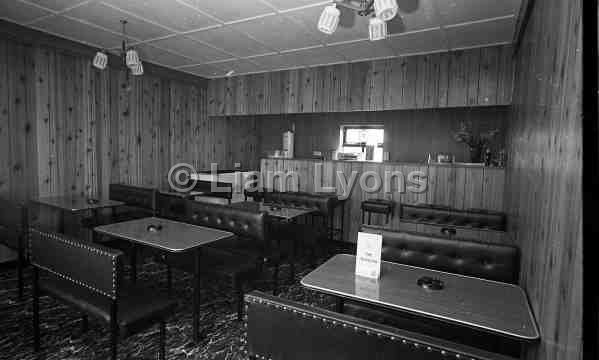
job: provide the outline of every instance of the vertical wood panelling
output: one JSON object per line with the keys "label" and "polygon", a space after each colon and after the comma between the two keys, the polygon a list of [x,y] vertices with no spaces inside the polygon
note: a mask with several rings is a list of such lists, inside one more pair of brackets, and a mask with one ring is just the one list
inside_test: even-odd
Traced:
{"label": "vertical wood panelling", "polygon": [[[521,249],[521,285],[525,288],[540,329],[541,340],[527,348],[523,358],[529,360],[582,359],[582,277],[582,115],[581,95],[582,91],[582,1],[547,0],[534,2],[528,24],[524,30],[521,44],[516,56],[516,76],[513,105],[508,124],[508,150],[506,208],[508,212],[508,231]],[[504,85],[500,84],[499,97],[505,96]],[[503,67],[506,54],[502,53],[499,67]]]}
{"label": "vertical wood panelling", "polygon": [[9,69],[8,58],[8,51],[10,51],[7,41],[0,41],[0,196],[7,197],[11,197],[11,148],[10,144],[11,138],[10,120],[9,113],[9,104],[10,98],[9,93],[10,85],[8,82],[8,73]]}

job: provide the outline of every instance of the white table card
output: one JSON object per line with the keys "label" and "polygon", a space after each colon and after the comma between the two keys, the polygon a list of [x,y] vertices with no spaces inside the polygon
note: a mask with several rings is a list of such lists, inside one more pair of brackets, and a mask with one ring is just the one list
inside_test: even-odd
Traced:
{"label": "white table card", "polygon": [[359,232],[357,242],[356,265],[355,273],[360,276],[377,279],[380,277],[381,261],[382,235],[363,232]]}

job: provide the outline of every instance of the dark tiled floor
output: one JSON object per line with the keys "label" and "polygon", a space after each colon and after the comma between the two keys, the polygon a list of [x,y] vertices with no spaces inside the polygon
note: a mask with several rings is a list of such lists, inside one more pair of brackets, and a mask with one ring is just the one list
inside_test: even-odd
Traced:
{"label": "dark tiled floor", "polygon": [[[27,287],[24,302],[17,301],[16,276],[14,270],[3,268],[0,273],[0,359],[17,359],[21,360],[38,359],[56,360],[61,359],[106,359],[109,355],[108,349],[109,343],[108,333],[104,325],[91,319],[88,332],[82,334],[81,329],[80,313],[48,297],[41,297],[41,319],[42,351],[38,356],[32,351],[31,308],[31,287]],[[190,274],[174,270],[174,294],[179,302],[176,313],[167,320],[167,359],[244,359],[245,337],[243,323],[236,321],[236,315],[233,304],[229,302],[232,293],[227,281],[207,277],[203,278],[201,297],[202,301],[201,322],[206,338],[198,345],[190,344],[192,291]],[[154,327],[123,340],[119,343],[119,359],[157,359],[158,345],[158,328]],[[304,264],[298,264],[297,276],[293,282],[283,281],[280,296],[314,305],[332,307],[332,301],[327,297],[302,288],[298,280],[311,270]],[[147,260],[140,268],[139,281],[149,286],[166,287],[166,272],[164,266]],[[269,282],[265,281],[259,284],[260,290],[271,291]],[[288,279],[288,267],[281,267],[281,279]]]}

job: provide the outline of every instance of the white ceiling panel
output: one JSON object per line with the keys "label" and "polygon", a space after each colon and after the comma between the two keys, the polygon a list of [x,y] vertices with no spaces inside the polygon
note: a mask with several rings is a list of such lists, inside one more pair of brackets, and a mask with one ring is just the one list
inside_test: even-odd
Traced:
{"label": "white ceiling panel", "polygon": [[223,75],[230,71],[234,71],[234,75],[235,74],[253,73],[263,71],[266,69],[263,65],[260,65],[248,60],[241,59],[241,60],[226,61],[212,64],[211,65],[215,66],[221,69]]}
{"label": "white ceiling panel", "polygon": [[333,50],[340,53],[344,56],[352,61],[369,59],[390,57],[394,56],[394,52],[388,40],[371,41],[367,40],[335,45],[330,46]]}
{"label": "white ceiling panel", "polygon": [[76,6],[76,5],[90,1],[91,0],[27,0],[27,2],[31,3],[56,11],[62,11],[69,8]]}
{"label": "white ceiling panel", "polygon": [[256,57],[252,57],[251,60],[259,65],[263,66],[265,68],[275,70],[292,68],[308,66],[302,61],[303,59],[295,53],[290,53],[276,54]]}
{"label": "white ceiling panel", "polygon": [[172,67],[176,67],[193,64],[195,61],[191,59],[187,58],[166,50],[164,50],[148,44],[140,44],[135,47],[138,51],[142,61],[148,61],[157,63],[165,66]]}
{"label": "white ceiling panel", "polygon": [[322,47],[312,48],[293,52],[288,54],[297,57],[300,63],[307,66],[311,66],[346,62],[348,59],[338,52],[330,48],[322,46]]}
{"label": "white ceiling panel", "polygon": [[191,6],[172,0],[106,0],[108,3],[145,19],[178,31],[186,31],[209,27],[218,24],[215,20],[203,14]]}
{"label": "white ceiling panel", "polygon": [[87,21],[117,33],[122,33],[122,27],[121,20],[127,20],[126,31],[127,35],[133,38],[141,40],[146,40],[154,38],[166,36],[173,33],[165,28],[148,22],[125,13],[107,4],[95,2],[92,2],[84,5],[79,6],[64,13],[64,15]]}
{"label": "white ceiling panel", "polygon": [[508,43],[512,41],[515,27],[516,17],[509,17],[490,21],[471,23],[461,26],[454,26],[445,28],[450,48],[456,49],[483,46],[487,44]]}
{"label": "white ceiling panel", "polygon": [[231,53],[239,57],[246,57],[261,54],[265,54],[273,51],[259,42],[247,36],[246,35],[227,26],[187,34],[188,37],[195,39],[221,49],[229,53]]}
{"label": "white ceiling panel", "polygon": [[260,18],[240,23],[230,25],[235,29],[241,32],[246,33],[267,46],[279,50],[285,50],[303,48],[321,44],[316,37],[303,26],[282,15],[274,15]]}
{"label": "white ceiling panel", "polygon": [[194,63],[201,63],[212,62],[221,60],[230,59],[234,57],[226,53],[195,41],[193,39],[180,35],[178,36],[172,37],[152,42],[150,43],[153,45],[193,59],[194,59]]}
{"label": "white ceiling panel", "polygon": [[284,10],[318,4],[329,4],[333,1],[313,0],[265,0],[279,10]]}
{"label": "white ceiling panel", "polygon": [[203,12],[213,16],[222,21],[228,22],[260,16],[270,14],[274,14],[274,9],[259,0],[230,0],[226,1],[220,0],[181,0],[184,2],[198,9]]}
{"label": "white ceiling panel", "polygon": [[53,13],[35,6],[31,5],[15,0],[0,0],[0,18],[19,23],[27,23],[39,18],[48,15]]}
{"label": "white ceiling panel", "polygon": [[414,54],[428,53],[438,51],[448,51],[448,45],[441,28],[436,29],[402,34],[393,36],[388,39],[390,46],[394,49],[395,55],[400,56]]}
{"label": "white ceiling panel", "polygon": [[31,26],[40,30],[64,37],[77,40],[100,48],[112,48],[119,47],[122,40],[121,36],[101,29],[95,26],[86,24],[63,16],[52,16],[33,23]]}
{"label": "white ceiling panel", "polygon": [[521,0],[440,0],[438,3],[440,14],[445,24],[448,25],[499,17],[518,13]]}
{"label": "white ceiling panel", "polygon": [[212,77],[221,77],[225,76],[225,72],[219,67],[215,65],[211,64],[205,64],[201,65],[195,65],[190,67],[180,68],[180,70],[196,75],[209,78]]}

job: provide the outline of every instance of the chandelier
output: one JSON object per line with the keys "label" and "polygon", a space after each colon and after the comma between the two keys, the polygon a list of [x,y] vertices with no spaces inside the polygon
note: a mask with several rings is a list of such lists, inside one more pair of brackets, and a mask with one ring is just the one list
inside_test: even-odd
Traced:
{"label": "chandelier", "polygon": [[[126,28],[127,20],[124,19],[120,21],[122,25],[122,31],[123,37],[121,50],[120,55],[124,64],[130,69],[132,75],[138,76],[139,75],[143,75],[144,72],[142,63],[136,50],[131,47],[127,45]],[[105,51],[98,51],[95,56],[93,60],[93,66],[99,69],[104,70],[108,63],[108,57]]]}
{"label": "chandelier", "polygon": [[334,0],[332,4],[325,7],[318,21],[318,29],[325,34],[333,34],[336,30],[340,20],[341,12],[337,9],[337,5],[354,10],[361,16],[370,17],[369,24],[369,39],[373,41],[385,39],[387,35],[387,22],[394,18],[397,14],[398,10],[398,6],[396,0]]}

